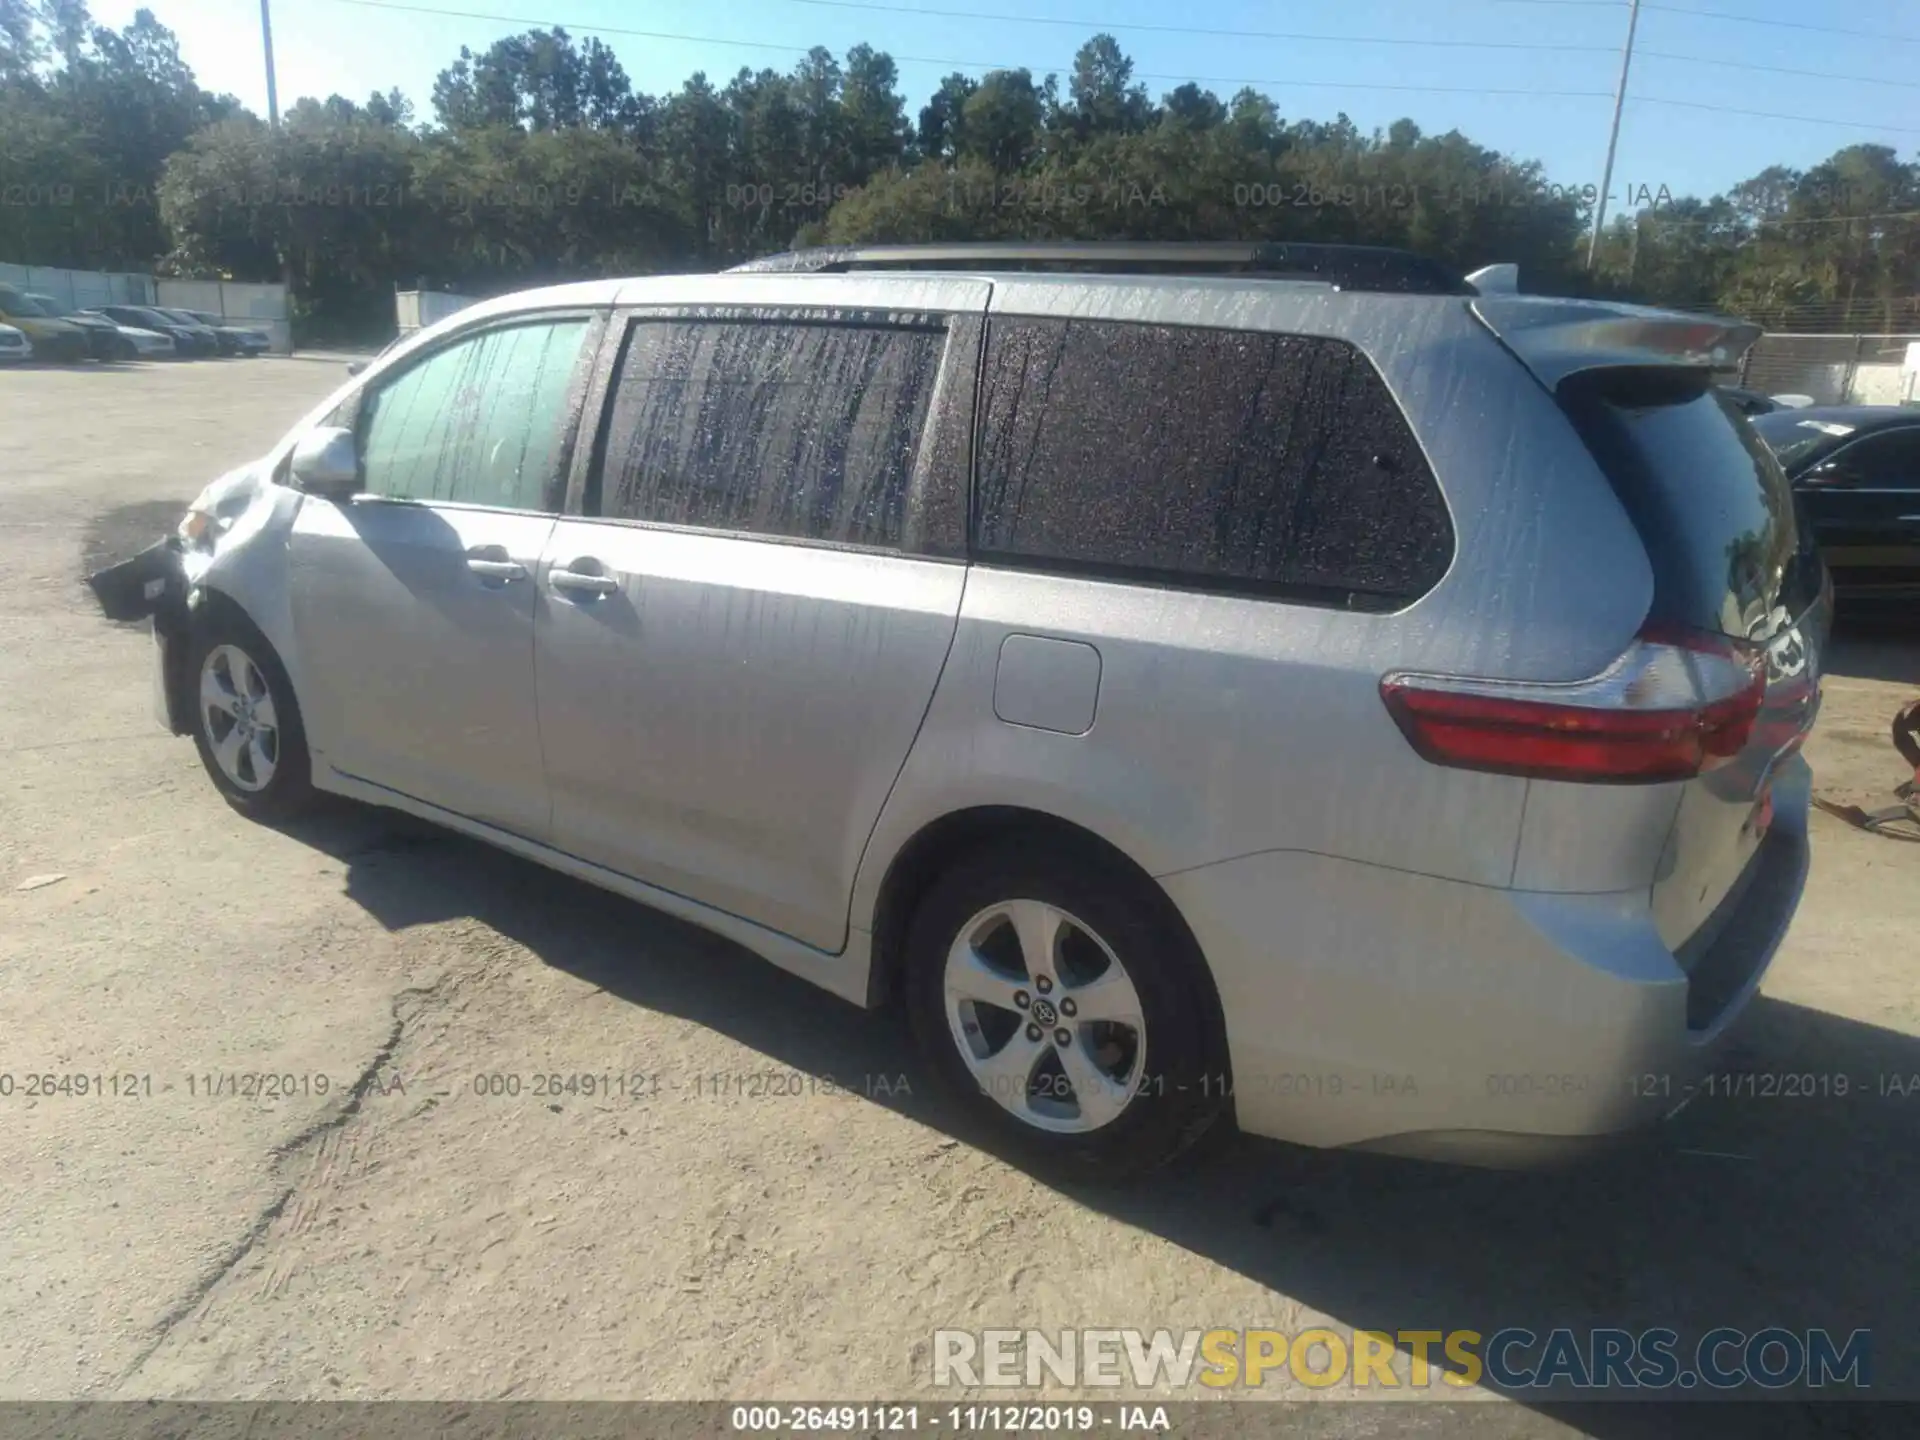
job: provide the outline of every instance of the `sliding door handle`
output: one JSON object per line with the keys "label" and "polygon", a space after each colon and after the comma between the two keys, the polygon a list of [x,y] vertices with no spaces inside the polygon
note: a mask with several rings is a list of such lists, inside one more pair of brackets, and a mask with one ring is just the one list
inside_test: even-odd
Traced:
{"label": "sliding door handle", "polygon": [[525,579],[527,575],[526,567],[517,561],[468,556],[465,562],[469,571],[485,578],[511,582]]}
{"label": "sliding door handle", "polygon": [[617,579],[608,575],[574,570],[569,568],[556,568],[549,571],[548,580],[554,590],[580,597],[596,597],[617,593],[621,587]]}

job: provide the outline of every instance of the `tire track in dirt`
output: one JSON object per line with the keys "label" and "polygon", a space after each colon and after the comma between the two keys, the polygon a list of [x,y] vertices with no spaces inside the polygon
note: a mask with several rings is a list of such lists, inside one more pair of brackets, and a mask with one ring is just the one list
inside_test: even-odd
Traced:
{"label": "tire track in dirt", "polygon": [[[351,1176],[363,1163],[360,1139],[347,1130],[370,1094],[378,1090],[382,1073],[390,1069],[413,1027],[431,1007],[443,1003],[464,976],[446,972],[428,985],[407,987],[392,997],[390,1031],[343,1096],[295,1135],[271,1149],[267,1160],[276,1171],[313,1152],[300,1179],[281,1188],[238,1238],[153,1325],[151,1336],[110,1384],[118,1390],[160,1350],[183,1322],[205,1320],[213,1311],[218,1291],[229,1278],[237,1275],[253,1253],[269,1243],[284,1216],[289,1221],[280,1234],[297,1235],[309,1229],[323,1211],[327,1194]],[[298,1259],[291,1257],[267,1264],[255,1296],[273,1295],[284,1289],[298,1271]],[[484,957],[477,969],[488,968]]]}

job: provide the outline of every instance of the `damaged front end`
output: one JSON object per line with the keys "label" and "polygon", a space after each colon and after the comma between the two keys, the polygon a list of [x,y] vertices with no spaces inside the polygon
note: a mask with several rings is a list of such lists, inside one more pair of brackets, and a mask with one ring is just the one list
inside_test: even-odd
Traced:
{"label": "damaged front end", "polygon": [[185,666],[189,617],[185,546],[177,534],[161,540],[127,560],[90,575],[87,580],[107,619],[125,623],[151,618],[157,661],[153,702],[155,718],[173,734],[187,734],[190,722],[181,684]]}
{"label": "damaged front end", "polygon": [[199,584],[220,548],[232,537],[236,524],[260,496],[262,487],[256,471],[249,466],[221,477],[196,496],[176,530],[130,558],[93,573],[86,579],[106,619],[124,624],[149,618],[157,652],[154,717],[173,734],[190,733],[191,703],[184,681],[191,617]]}

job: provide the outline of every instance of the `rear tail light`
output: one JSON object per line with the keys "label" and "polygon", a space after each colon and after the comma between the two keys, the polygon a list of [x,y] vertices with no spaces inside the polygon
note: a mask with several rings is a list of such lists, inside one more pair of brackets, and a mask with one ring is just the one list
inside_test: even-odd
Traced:
{"label": "rear tail light", "polygon": [[1592,783],[1651,783],[1685,779],[1726,763],[1746,747],[1766,693],[1765,655],[1762,647],[1714,633],[1649,624],[1620,658],[1590,680],[1568,683],[1513,682],[1407,673],[1389,674],[1380,685],[1389,712],[1418,753],[1434,764],[1535,778]]}

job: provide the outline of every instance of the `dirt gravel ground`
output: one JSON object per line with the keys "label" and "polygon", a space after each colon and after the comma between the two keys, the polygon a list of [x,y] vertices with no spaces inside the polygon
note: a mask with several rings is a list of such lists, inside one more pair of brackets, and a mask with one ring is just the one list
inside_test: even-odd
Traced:
{"label": "dirt gravel ground", "polygon": [[[1747,1028],[1740,1069],[1849,1078],[1849,1097],[1698,1101],[1655,1149],[1566,1174],[1501,1175],[1229,1140],[1174,1172],[1120,1193],[1060,1188],[952,1134],[893,1020],[864,1015],[683,924],[401,818],[350,808],[285,834],[246,823],[217,799],[189,744],[151,722],[148,637],[100,618],[79,577],[156,539],[207,478],[259,451],[342,377],[336,365],[263,360],[0,375],[0,1073],[16,1077],[0,1104],[0,1398],[827,1398],[929,1395],[929,1336],[938,1327],[1469,1327],[1872,1328],[1875,1391],[1920,1396],[1920,1145],[1920,847],[1864,835],[1817,814],[1812,888]],[[1847,634],[1831,660],[1826,713],[1810,751],[1824,794],[1881,805],[1903,773],[1885,730],[1896,704],[1920,691],[1920,640],[1897,634]],[[474,1093],[477,1076],[654,1076],[645,1100]],[[1622,1404],[1566,1419],[1502,1404],[1484,1433],[1658,1434]],[[134,1093],[25,1099],[25,1075],[98,1075]],[[292,1077],[272,1101],[204,1093],[237,1072]],[[1370,1409],[1315,1432],[1373,1434]],[[1880,1094],[1882,1076],[1913,1077],[1914,1095]],[[768,1073],[799,1094],[752,1093]]]}

